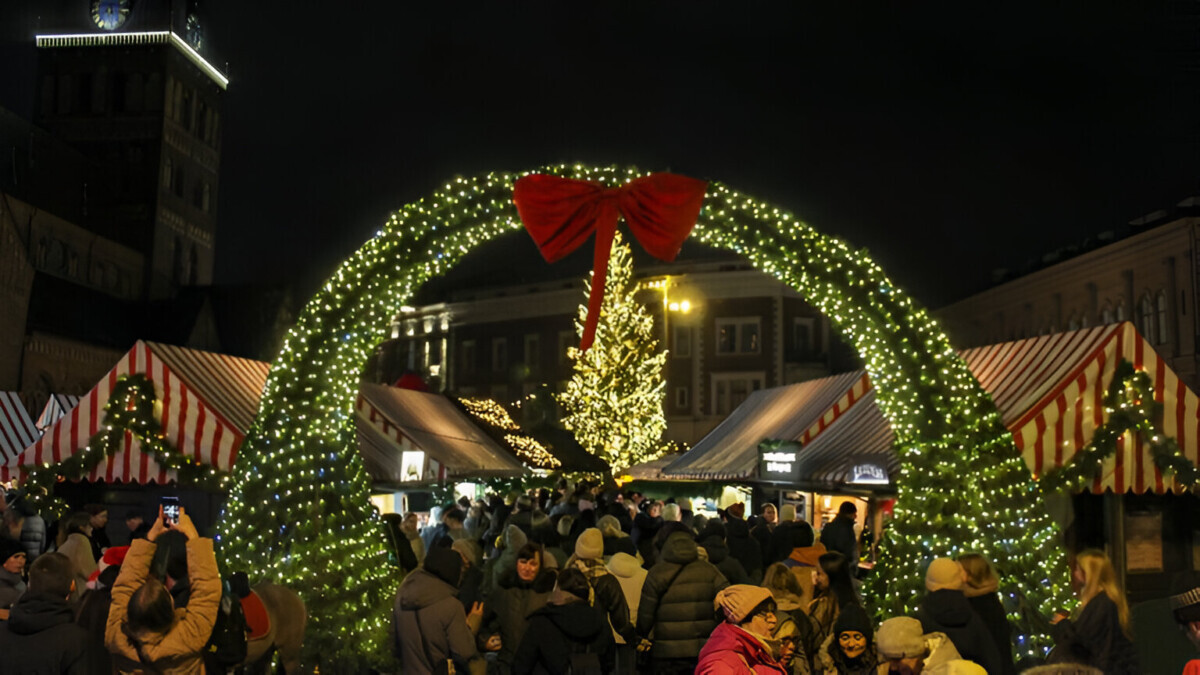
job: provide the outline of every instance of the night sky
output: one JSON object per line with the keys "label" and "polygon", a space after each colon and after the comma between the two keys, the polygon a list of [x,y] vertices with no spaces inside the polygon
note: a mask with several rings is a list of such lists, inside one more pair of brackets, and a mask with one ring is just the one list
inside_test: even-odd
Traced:
{"label": "night sky", "polygon": [[[471,3],[370,1],[339,3],[204,0],[206,35],[218,65],[227,61],[232,81],[224,103],[217,281],[293,281],[308,291],[379,227],[392,209],[426,195],[449,177],[562,162],[617,163],[717,180],[791,211],[818,229],[869,249],[892,277],[926,303],[938,304],[985,287],[995,267],[1020,268],[1027,261],[1177,202],[1200,191],[1200,13],[1197,2],[1080,4],[1069,7],[974,3],[834,13],[786,3],[639,2]],[[456,272],[463,283],[528,280],[547,272],[530,241],[518,233],[476,252]],[[591,253],[583,252],[573,269],[586,269]]]}

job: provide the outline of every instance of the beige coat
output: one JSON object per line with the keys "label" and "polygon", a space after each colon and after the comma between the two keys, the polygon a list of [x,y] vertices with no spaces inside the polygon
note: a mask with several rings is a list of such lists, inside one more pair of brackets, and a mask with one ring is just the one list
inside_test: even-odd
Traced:
{"label": "beige coat", "polygon": [[[138,636],[141,643],[141,652],[163,674],[204,675],[202,652],[212,633],[221,599],[221,586],[211,539],[197,538],[187,542],[188,574],[192,590],[186,607],[175,609],[176,621],[166,633],[144,633]],[[130,597],[145,582],[157,545],[145,540],[134,540],[112,590],[112,602],[106,627],[105,645],[114,656],[114,666],[123,674],[141,671],[139,650],[121,628],[126,618]]]}
{"label": "beige coat", "polygon": [[59,553],[65,556],[71,561],[76,587],[72,595],[72,600],[78,599],[85,589],[88,578],[97,568],[97,564],[93,554],[90,540],[82,533],[76,532],[71,534],[58,550]]}

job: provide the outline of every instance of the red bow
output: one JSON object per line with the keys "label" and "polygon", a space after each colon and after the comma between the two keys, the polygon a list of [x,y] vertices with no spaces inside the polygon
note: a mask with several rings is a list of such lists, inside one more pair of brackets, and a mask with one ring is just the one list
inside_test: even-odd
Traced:
{"label": "red bow", "polygon": [[646,251],[658,259],[669,262],[675,258],[695,224],[701,209],[707,185],[705,181],[668,173],[655,173],[632,181],[620,187],[608,188],[595,183],[542,174],[527,175],[517,180],[514,186],[514,201],[522,221],[547,261],[553,263],[575,250],[597,231],[594,253],[594,271],[587,315],[580,349],[586,351],[593,342],[602,301],[610,253],[619,215],[624,216],[633,235]]}

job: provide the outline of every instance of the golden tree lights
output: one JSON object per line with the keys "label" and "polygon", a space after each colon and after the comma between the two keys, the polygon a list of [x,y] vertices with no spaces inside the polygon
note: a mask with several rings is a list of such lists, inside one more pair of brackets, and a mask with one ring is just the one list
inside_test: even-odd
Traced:
{"label": "golden tree lights", "polygon": [[[605,291],[593,345],[585,352],[573,347],[567,351],[575,373],[558,399],[564,410],[563,426],[574,434],[581,446],[610,465],[614,475],[620,475],[630,466],[653,459],[661,453],[661,439],[667,425],[664,413],[665,381],[662,373],[667,351],[656,353],[653,318],[636,298],[638,288],[632,281],[632,252],[618,231],[613,242]],[[588,307],[586,301],[580,307],[575,325],[577,333],[582,336]],[[591,294],[591,277],[586,280],[585,299]]]}
{"label": "golden tree lights", "polygon": [[[226,567],[295,586],[309,603],[311,617],[306,657],[326,672],[353,671],[389,652],[385,631],[398,574],[388,567],[380,521],[368,499],[369,485],[356,445],[353,408],[361,367],[402,306],[427,279],[443,273],[478,245],[521,228],[512,199],[512,184],[523,174],[502,172],[453,180],[431,196],[398,209],[378,234],[345,262],[311,300],[288,335],[267,381],[258,417],[239,452],[230,499],[220,526],[220,550]],[[1065,560],[1040,495],[991,401],[928,314],[894,286],[867,254],[815,231],[787,212],[712,182],[694,236],[706,244],[731,249],[800,292],[837,325],[861,355],[876,387],[879,404],[895,431],[902,466],[898,502],[871,594],[885,616],[912,611],[921,592],[924,564],[933,557],[975,549],[993,560],[1002,576],[1002,590],[1011,600],[1020,594],[1026,611],[1016,616],[1019,653],[1041,654],[1047,642],[1035,620],[1071,603]],[[644,174],[636,169],[561,165],[537,170],[616,186]]]}

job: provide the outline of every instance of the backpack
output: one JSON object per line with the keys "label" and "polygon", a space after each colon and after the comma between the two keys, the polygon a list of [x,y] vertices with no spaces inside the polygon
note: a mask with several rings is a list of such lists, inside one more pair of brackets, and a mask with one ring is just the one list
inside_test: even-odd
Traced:
{"label": "backpack", "polygon": [[222,585],[222,594],[221,601],[212,633],[204,651],[204,659],[207,671],[222,672],[244,662],[247,656],[247,625],[239,596],[234,593],[229,582],[225,580]]}

